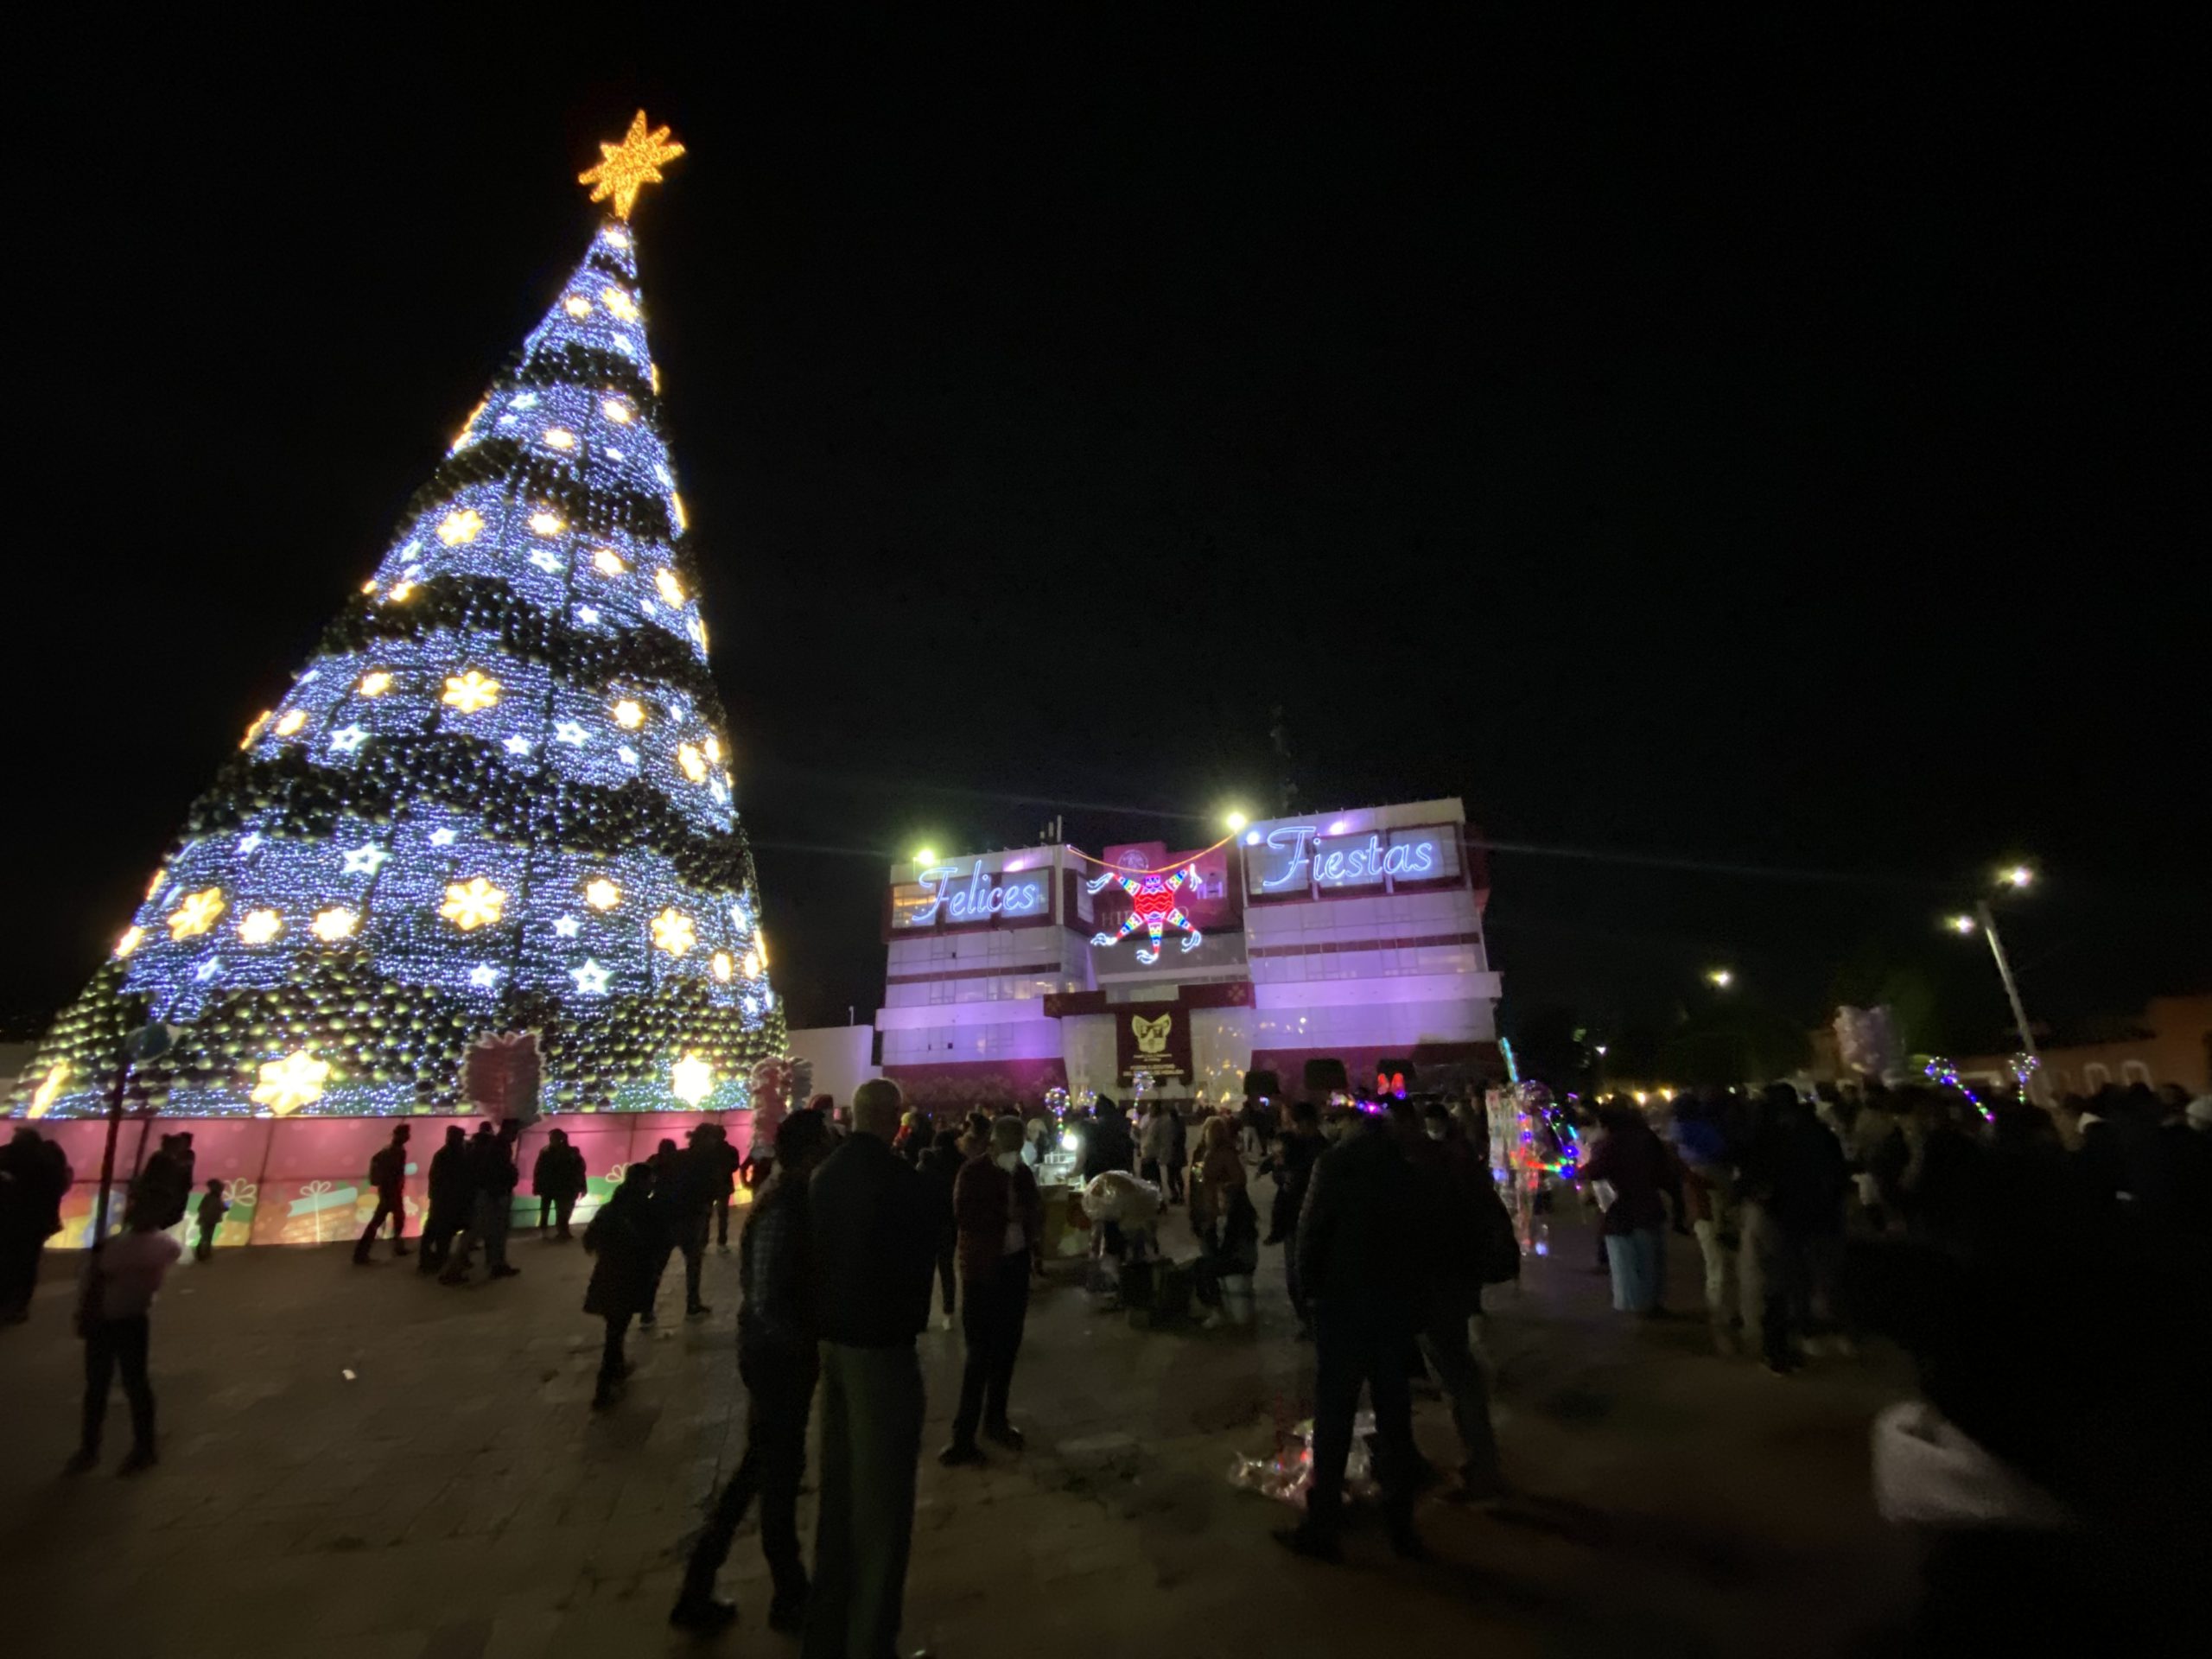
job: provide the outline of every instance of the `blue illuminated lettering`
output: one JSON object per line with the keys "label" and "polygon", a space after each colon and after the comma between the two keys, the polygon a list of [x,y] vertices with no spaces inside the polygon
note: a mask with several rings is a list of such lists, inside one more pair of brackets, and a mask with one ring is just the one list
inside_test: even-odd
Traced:
{"label": "blue illuminated lettering", "polygon": [[928,904],[914,912],[906,925],[918,927],[931,925],[942,911],[955,923],[986,919],[994,915],[1018,916],[1035,914],[1046,909],[1049,897],[1043,880],[1034,876],[1018,881],[1001,876],[995,881],[977,860],[969,874],[964,887],[954,888],[963,872],[957,865],[933,867],[918,872],[918,881],[931,896]]}
{"label": "blue illuminated lettering", "polygon": [[1269,831],[1264,843],[1270,851],[1283,856],[1280,867],[1260,879],[1262,890],[1277,890],[1313,882],[1325,887],[1372,880],[1385,874],[1395,879],[1416,879],[1434,874],[1438,864],[1437,843],[1428,839],[1383,848],[1380,834],[1369,834],[1363,842],[1324,848],[1324,840],[1314,825],[1289,825]]}

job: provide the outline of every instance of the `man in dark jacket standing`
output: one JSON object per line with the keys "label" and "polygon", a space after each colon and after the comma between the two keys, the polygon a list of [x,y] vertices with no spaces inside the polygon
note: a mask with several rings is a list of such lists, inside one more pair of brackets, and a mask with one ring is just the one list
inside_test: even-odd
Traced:
{"label": "man in dark jacket standing", "polygon": [[819,1368],[809,1227],[808,1179],[831,1145],[829,1127],[818,1112],[801,1111],[786,1117],[778,1128],[773,1172],[741,1229],[740,1267],[743,1299],[738,1316],[739,1369],[747,1393],[747,1442],[741,1463],[726,1484],[694,1548],[671,1624],[705,1635],[734,1623],[738,1610],[714,1595],[715,1580],[754,1494],[760,1496],[761,1542],[774,1584],[767,1623],[775,1631],[797,1632],[804,1625],[809,1589],[797,1531],[797,1503],[804,1470],[806,1427]]}
{"label": "man in dark jacket standing", "polygon": [[1421,1559],[1427,1554],[1412,1525],[1412,1484],[1416,1457],[1412,1434],[1408,1355],[1426,1292],[1414,1173],[1395,1135],[1375,1116],[1362,1113],[1341,1141],[1318,1162],[1299,1226],[1296,1248],[1303,1287],[1312,1309],[1316,1347],[1312,1482],[1305,1521],[1274,1535],[1296,1553],[1330,1562],[1340,1559],[1344,1477],[1362,1384],[1372,1398],[1378,1443],[1376,1463],[1393,1547],[1402,1558]]}
{"label": "man in dark jacket standing", "polygon": [[457,1126],[448,1127],[444,1145],[432,1156],[428,1176],[429,1205],[418,1255],[418,1271],[428,1275],[447,1267],[454,1237],[466,1224],[474,1203],[466,1133]]}
{"label": "man in dark jacket standing", "polygon": [[372,1244],[387,1215],[392,1222],[393,1255],[399,1258],[411,1254],[404,1243],[405,1214],[404,1194],[409,1127],[403,1123],[393,1129],[389,1144],[372,1157],[368,1172],[370,1184],[378,1194],[378,1205],[356,1246],[353,1260],[357,1266],[369,1263]]}
{"label": "man in dark jacket standing", "polygon": [[1268,1243],[1284,1245],[1287,1294],[1298,1319],[1300,1339],[1311,1339],[1311,1320],[1300,1280],[1295,1237],[1315,1163],[1327,1147],[1321,1135],[1318,1110],[1310,1102],[1300,1101],[1290,1104],[1288,1130],[1275,1142],[1275,1192],[1270,1214]]}
{"label": "man in dark jacket standing", "polygon": [[441,1274],[441,1282],[454,1286],[466,1282],[470,1250],[476,1241],[484,1243],[490,1279],[515,1276],[522,1271],[506,1262],[506,1249],[513,1192],[520,1177],[514,1160],[522,1124],[512,1119],[502,1121],[495,1135],[488,1122],[481,1125],[467,1149],[473,1200],[468,1224],[454,1256]]}
{"label": "man in dark jacket standing", "polygon": [[924,1153],[918,1166],[931,1208],[941,1224],[936,1254],[937,1274],[942,1298],[941,1329],[950,1331],[957,1303],[957,1224],[954,1203],[955,1185],[964,1161],[959,1150],[959,1135],[955,1130],[938,1130],[931,1145]]}
{"label": "man in dark jacket standing", "polygon": [[947,1467],[986,1461],[976,1439],[977,1432],[1010,1450],[1020,1451],[1024,1438],[1007,1418],[1011,1380],[1025,1328],[1031,1274],[1041,1261],[1043,1217],[1041,1194],[1033,1175],[1020,1157],[1024,1129],[1020,1117],[1007,1115],[994,1121],[988,1149],[961,1167],[955,1187],[958,1265],[963,1287],[964,1374],[950,1441],[939,1458]]}
{"label": "man in dark jacket standing", "polygon": [[1761,1331],[1765,1366],[1777,1375],[1786,1375],[1802,1365],[1796,1345],[1807,1324],[1818,1255],[1825,1240],[1840,1232],[1849,1174],[1840,1143],[1789,1084],[1770,1084],[1764,1097],[1764,1120],[1744,1158],[1738,1186],[1748,1206],[1757,1211],[1760,1223],[1752,1229],[1764,1291]]}
{"label": "man in dark jacket standing", "polygon": [[937,1228],[918,1174],[890,1147],[899,1126],[901,1097],[895,1084],[880,1078],[861,1085],[852,1102],[853,1131],[816,1171],[810,1187],[810,1219],[822,1365],[822,1460],[815,1574],[804,1644],[804,1659],[879,1659],[895,1651],[910,1546],[925,1397],[915,1340],[926,1324]]}
{"label": "man in dark jacket standing", "polygon": [[571,1241],[570,1222],[575,1203],[586,1188],[586,1168],[582,1153],[571,1143],[563,1129],[550,1130],[547,1146],[538,1153],[532,1167],[532,1191],[539,1200],[537,1230],[541,1240],[546,1236],[549,1218],[554,1222],[556,1242]]}
{"label": "man in dark jacket standing", "polygon": [[663,1182],[673,1244],[683,1255],[685,1270],[686,1318],[703,1318],[712,1311],[701,1297],[703,1260],[709,1240],[715,1188],[721,1174],[712,1126],[702,1125],[689,1132],[687,1147],[669,1161],[672,1175]]}
{"label": "man in dark jacket standing", "polygon": [[1412,1166],[1418,1198],[1426,1296],[1419,1309],[1418,1343],[1420,1351],[1451,1402],[1452,1416],[1463,1448],[1459,1499],[1475,1502],[1500,1497],[1503,1490],[1486,1381],[1471,1351],[1468,1333],[1469,1319],[1480,1312],[1486,1251],[1500,1223],[1510,1229],[1487,1169],[1472,1159],[1447,1114],[1440,1110],[1440,1139],[1426,1133],[1422,1115],[1408,1101],[1391,1102],[1389,1113],[1391,1129]]}
{"label": "man in dark jacket standing", "polygon": [[707,1155],[712,1177],[713,1213],[717,1248],[726,1253],[729,1249],[729,1217],[741,1160],[729,1139],[726,1125],[710,1125],[712,1135]]}

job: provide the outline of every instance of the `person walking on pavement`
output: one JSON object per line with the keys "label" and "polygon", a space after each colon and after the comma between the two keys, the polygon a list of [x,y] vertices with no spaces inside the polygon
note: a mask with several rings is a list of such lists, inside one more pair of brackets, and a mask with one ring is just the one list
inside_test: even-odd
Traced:
{"label": "person walking on pavement", "polygon": [[582,1154],[569,1141],[564,1130],[555,1128],[532,1164],[532,1189],[539,1202],[537,1230],[541,1241],[546,1237],[549,1217],[556,1229],[552,1236],[556,1243],[571,1241],[570,1222],[575,1205],[586,1187],[586,1171]]}
{"label": "person walking on pavement", "polygon": [[959,1133],[950,1128],[938,1131],[931,1147],[924,1153],[918,1171],[925,1185],[930,1207],[941,1225],[935,1252],[936,1268],[942,1300],[941,1330],[950,1331],[956,1310],[957,1225],[955,1207],[955,1191],[957,1177],[966,1160],[961,1155]]}
{"label": "person walking on pavement", "polygon": [[489,1123],[483,1125],[467,1147],[473,1199],[470,1221],[453,1258],[441,1274],[441,1283],[457,1285],[466,1282],[472,1245],[480,1239],[484,1245],[489,1279],[517,1276],[521,1270],[506,1262],[506,1243],[512,1219],[512,1194],[518,1179],[514,1152],[522,1128],[518,1120],[502,1121],[496,1135],[487,1133]]}
{"label": "person walking on pavement", "polygon": [[582,1244],[594,1261],[583,1311],[604,1319],[605,1338],[592,1409],[602,1411],[613,1404],[632,1368],[623,1351],[630,1321],[650,1308],[658,1263],[665,1258],[662,1217],[652,1203],[653,1166],[649,1161],[629,1166],[621,1182],[586,1228]]}
{"label": "person walking on pavement", "polygon": [[1043,1214],[1041,1193],[1033,1175],[1020,1158],[1024,1130],[1020,1117],[1007,1115],[994,1122],[989,1150],[960,1169],[955,1195],[966,1354],[962,1387],[950,1441],[938,1459],[947,1467],[985,1462],[977,1433],[1011,1451],[1020,1451],[1024,1436],[1008,1421],[1007,1407],[1011,1380],[1024,1333],[1031,1276],[1041,1268]]}
{"label": "person walking on pavement", "polygon": [[917,1173],[893,1153],[890,1143],[899,1127],[901,1097],[895,1083],[874,1078],[855,1091],[851,1132],[817,1170],[810,1186],[809,1222],[820,1338],[822,1407],[820,1492],[815,1573],[803,1648],[804,1659],[882,1659],[894,1651],[902,1614],[925,1402],[916,1339],[926,1325],[938,1224]]}
{"label": "person walking on pavement", "polygon": [[760,1497],[761,1542],[773,1586],[767,1621],[770,1630],[791,1634],[804,1628],[809,1592],[797,1528],[797,1504],[804,1471],[807,1424],[819,1369],[809,1230],[808,1181],[832,1144],[827,1122],[819,1113],[803,1111],[785,1118],[776,1131],[775,1171],[741,1228],[740,1264],[742,1299],[738,1317],[738,1368],[748,1396],[744,1457],[722,1491],[691,1554],[671,1624],[705,1635],[733,1623],[737,1609],[714,1596],[715,1580],[753,1498]]}
{"label": "person walking on pavement", "polygon": [[372,1157],[368,1172],[368,1183],[377,1193],[377,1206],[355,1249],[353,1259],[356,1266],[370,1262],[372,1248],[386,1217],[391,1219],[393,1254],[397,1259],[413,1254],[404,1244],[406,1147],[410,1135],[410,1127],[402,1123],[392,1129],[391,1141]]}
{"label": "person walking on pavement", "polygon": [[1300,1223],[1297,1244],[1302,1284],[1313,1311],[1316,1354],[1312,1479],[1304,1522],[1274,1535],[1294,1553],[1332,1563],[1340,1559],[1344,1478],[1362,1386],[1370,1395],[1376,1427],[1376,1466],[1392,1546],[1402,1558],[1420,1560],[1427,1554],[1412,1524],[1412,1498],[1417,1455],[1412,1436],[1408,1353],[1427,1296],[1414,1173],[1395,1135],[1370,1114],[1360,1113],[1338,1144],[1319,1160]]}
{"label": "person walking on pavement", "polygon": [[428,1175],[429,1211],[421,1232],[417,1271],[424,1274],[435,1274],[448,1265],[454,1237],[466,1224],[473,1203],[467,1135],[459,1126],[448,1126],[443,1146],[432,1156]]}
{"label": "person walking on pavement", "polygon": [[79,1448],[66,1467],[71,1473],[86,1472],[98,1465],[111,1382],[118,1371],[130,1411],[134,1446],[119,1469],[126,1476],[150,1467],[157,1461],[155,1399],[149,1379],[150,1309],[167,1271],[182,1255],[182,1245],[163,1230],[158,1217],[167,1211],[133,1203],[126,1213],[124,1233],[89,1255],[84,1271],[78,1328],[85,1342],[86,1379]]}

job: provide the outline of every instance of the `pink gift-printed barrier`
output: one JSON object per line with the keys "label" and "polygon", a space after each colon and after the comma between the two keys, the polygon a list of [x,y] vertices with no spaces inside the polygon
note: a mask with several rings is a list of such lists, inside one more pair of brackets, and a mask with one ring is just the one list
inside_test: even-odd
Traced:
{"label": "pink gift-printed barrier", "polygon": [[[121,1227],[122,1198],[135,1172],[166,1134],[188,1130],[194,1136],[195,1192],[175,1236],[188,1244],[196,1237],[198,1205],[210,1178],[224,1180],[229,1209],[214,1236],[215,1246],[327,1243],[356,1238],[372,1216],[378,1200],[366,1178],[369,1163],[400,1122],[410,1127],[406,1200],[408,1236],[418,1234],[428,1205],[427,1169],[450,1125],[473,1134],[479,1119],[469,1116],[290,1119],[126,1118],[118,1138],[110,1231]],[[580,1223],[603,1204],[629,1163],[652,1157],[664,1138],[683,1145],[689,1130],[704,1122],[721,1122],[741,1157],[749,1147],[752,1113],[594,1113],[543,1119],[520,1137],[513,1214],[517,1226],[536,1224],[538,1201],[531,1191],[532,1166],[552,1129],[560,1128],[583,1155],[588,1186],[574,1213]],[[85,1249],[92,1238],[105,1122],[78,1119],[33,1126],[62,1147],[76,1176],[63,1201],[61,1231],[49,1242],[54,1248]]]}

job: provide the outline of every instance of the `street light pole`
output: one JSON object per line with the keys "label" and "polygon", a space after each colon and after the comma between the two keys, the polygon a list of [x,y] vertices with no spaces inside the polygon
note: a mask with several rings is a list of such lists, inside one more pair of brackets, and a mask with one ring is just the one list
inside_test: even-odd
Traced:
{"label": "street light pole", "polygon": [[1986,899],[1976,904],[1976,916],[1991,950],[2014,1016],[2023,1051],[2031,1063],[2028,1084],[2032,1091],[2033,1079],[2039,1075],[2039,1058],[2023,1001],[2000,938],[1992,908]]}

